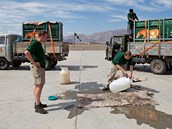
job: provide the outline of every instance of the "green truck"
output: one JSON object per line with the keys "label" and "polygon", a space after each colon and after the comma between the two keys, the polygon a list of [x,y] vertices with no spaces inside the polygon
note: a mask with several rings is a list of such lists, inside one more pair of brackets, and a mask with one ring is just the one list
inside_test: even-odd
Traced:
{"label": "green truck", "polygon": [[52,22],[46,21],[48,22],[40,22],[22,23],[22,35],[14,34],[0,34],[0,70],[4,70],[8,69],[11,64],[14,67],[19,67],[22,63],[27,62],[29,62],[24,53],[25,50],[28,46],[33,38],[35,38],[37,32],[41,30],[46,30],[48,33],[48,37],[47,42],[43,43],[43,47],[45,52],[46,58],[46,64],[45,68],[46,70],[50,69],[55,66],[56,66],[57,62],[60,61],[65,60],[69,53],[69,44],[63,42],[63,24],[60,22]]}
{"label": "green truck", "polygon": [[125,35],[115,35],[111,37],[110,42],[106,42],[107,47],[106,50],[106,55],[105,59],[110,60],[114,59],[113,58],[118,52],[123,51],[131,51],[133,55],[133,60],[134,64],[138,64],[142,63],[143,64],[147,63],[150,64],[150,68],[153,73],[156,74],[165,74],[167,70],[171,70],[172,68],[172,19],[157,19],[153,20],[137,21],[134,24],[134,33],[132,41],[127,34]]}

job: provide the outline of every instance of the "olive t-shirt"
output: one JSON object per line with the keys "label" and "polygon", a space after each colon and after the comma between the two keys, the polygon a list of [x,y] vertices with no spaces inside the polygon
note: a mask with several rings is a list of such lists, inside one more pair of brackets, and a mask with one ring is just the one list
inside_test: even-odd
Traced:
{"label": "olive t-shirt", "polygon": [[130,65],[133,65],[132,58],[131,58],[128,60],[126,60],[124,56],[125,54],[125,52],[120,52],[113,58],[112,62],[114,65],[118,64],[119,65],[123,65],[127,63]]}
{"label": "olive t-shirt", "polygon": [[41,43],[36,40],[32,40],[31,44],[28,46],[26,50],[28,50],[30,52],[32,57],[35,62],[40,62],[41,67],[45,68],[45,55],[44,50]]}
{"label": "olive t-shirt", "polygon": [[130,18],[134,20],[136,19],[139,20],[136,14],[137,13],[128,13],[128,24],[133,24],[133,21],[129,20]]}

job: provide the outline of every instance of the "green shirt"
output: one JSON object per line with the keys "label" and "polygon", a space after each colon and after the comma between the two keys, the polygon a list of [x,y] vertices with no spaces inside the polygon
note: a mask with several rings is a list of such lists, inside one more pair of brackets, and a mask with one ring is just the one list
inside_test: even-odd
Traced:
{"label": "green shirt", "polygon": [[136,19],[139,20],[136,14],[137,13],[128,13],[128,24],[133,24],[133,21],[129,20],[130,18],[134,20]]}
{"label": "green shirt", "polygon": [[26,50],[28,50],[30,52],[32,57],[35,62],[40,62],[41,67],[45,68],[45,55],[44,50],[41,43],[36,40],[32,40],[31,44],[28,46]]}
{"label": "green shirt", "polygon": [[113,58],[112,62],[115,66],[116,64],[120,65],[123,65],[127,63],[129,63],[129,65],[133,65],[132,58],[131,58],[128,60],[126,60],[124,56],[125,52],[120,52]]}

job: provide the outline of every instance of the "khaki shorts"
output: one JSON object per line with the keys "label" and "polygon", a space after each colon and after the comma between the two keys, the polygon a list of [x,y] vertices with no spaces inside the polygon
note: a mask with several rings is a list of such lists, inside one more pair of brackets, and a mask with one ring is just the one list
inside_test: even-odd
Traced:
{"label": "khaki shorts", "polygon": [[45,83],[45,69],[41,67],[38,68],[32,64],[30,64],[30,68],[34,78],[34,84],[37,85],[44,85]]}

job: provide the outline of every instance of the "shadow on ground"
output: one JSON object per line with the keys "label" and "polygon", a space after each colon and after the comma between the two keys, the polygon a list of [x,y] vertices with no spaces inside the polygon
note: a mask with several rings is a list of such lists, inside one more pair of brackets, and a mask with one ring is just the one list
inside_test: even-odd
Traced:
{"label": "shadow on ground", "polygon": [[8,70],[22,70],[20,71],[25,70],[27,71],[30,70],[30,66],[28,65],[22,65],[18,67],[16,67],[10,66]]}
{"label": "shadow on ground", "polygon": [[[136,65],[134,66],[134,70],[142,72],[152,73],[153,74],[151,70],[150,69],[150,65],[146,65],[142,64],[144,65]],[[168,70],[164,75],[172,75],[172,70]]]}
{"label": "shadow on ground", "polygon": [[[99,68],[98,67],[97,65],[80,65],[82,66],[78,65],[56,65],[56,66],[51,68],[50,70],[45,70],[48,71],[57,71],[55,70],[60,71],[62,67],[69,67],[67,68],[71,71],[77,71],[89,69],[95,68]],[[18,67],[16,67],[10,66],[8,70],[30,70],[30,66],[28,65],[22,65]]]}
{"label": "shadow on ground", "polygon": [[86,108],[77,108],[76,109],[75,104],[77,100],[77,95],[78,93],[87,94],[94,94],[103,93],[102,89],[104,85],[102,84],[97,84],[97,82],[87,82],[89,83],[84,83],[78,84],[75,86],[75,90],[73,90],[65,91],[65,92],[58,95],[57,95],[59,100],[70,100],[70,102],[58,103],[59,104],[49,105],[47,111],[51,111],[62,110],[64,109],[71,112],[69,114],[68,117],[69,119],[73,119],[72,118],[81,114],[86,110],[90,110]]}
{"label": "shadow on ground", "polygon": [[71,71],[78,71],[87,69],[98,68],[98,66],[96,65],[57,65],[56,68],[57,70],[61,70],[62,67],[66,67]]}

